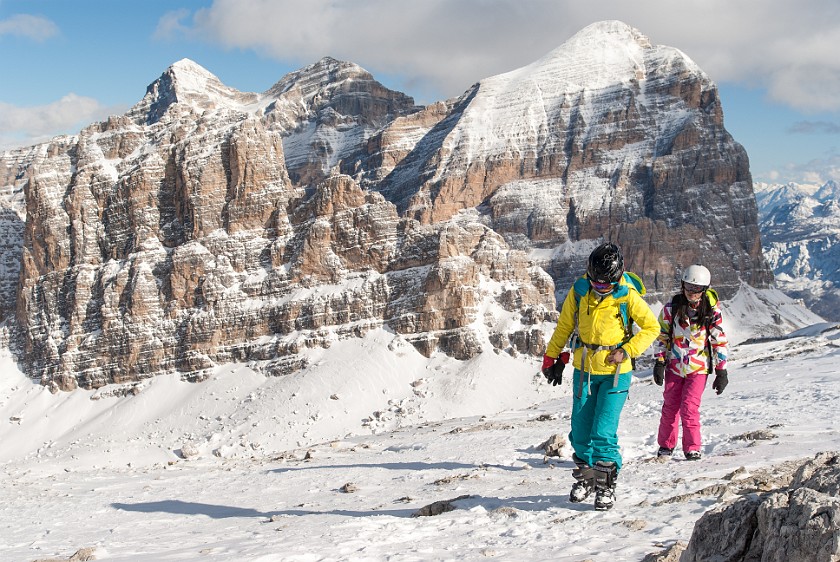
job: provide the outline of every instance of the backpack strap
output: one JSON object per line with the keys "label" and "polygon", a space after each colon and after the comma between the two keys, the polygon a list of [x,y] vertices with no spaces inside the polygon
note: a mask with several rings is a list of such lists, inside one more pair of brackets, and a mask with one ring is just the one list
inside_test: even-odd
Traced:
{"label": "backpack strap", "polygon": [[584,275],[575,281],[572,288],[574,294],[576,305],[574,316],[574,328],[570,339],[569,346],[573,354],[577,346],[581,345],[581,341],[579,333],[579,310],[582,297],[588,293],[590,285],[588,280]]}
{"label": "backpack strap", "polygon": [[[628,303],[625,301],[620,303],[620,312],[625,333],[625,337],[624,342],[629,341],[633,336],[633,319],[629,316],[628,309]],[[646,288],[640,276],[632,272],[626,271],[623,274],[623,278],[627,285],[642,296],[646,295]],[[631,359],[632,366],[635,371],[635,359]]]}
{"label": "backpack strap", "polygon": [[673,296],[669,302],[671,310],[671,321],[669,326],[666,359],[667,360],[673,345],[674,324],[677,319],[677,313],[681,303],[677,302],[680,298],[685,299],[681,292]]}
{"label": "backpack strap", "polygon": [[714,370],[710,332],[711,325],[714,320],[713,306],[719,301],[717,292],[711,288],[707,288],[705,295],[709,304],[710,311],[703,320],[703,322],[706,332],[706,349],[708,360],[707,372],[710,376]]}

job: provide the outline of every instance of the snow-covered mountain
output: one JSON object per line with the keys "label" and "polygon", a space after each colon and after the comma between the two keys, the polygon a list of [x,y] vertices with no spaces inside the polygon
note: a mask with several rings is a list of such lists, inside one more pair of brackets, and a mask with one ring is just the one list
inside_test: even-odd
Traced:
{"label": "snow-covered mountain", "polygon": [[792,184],[756,184],[755,192],[759,211],[763,250],[767,259],[775,273],[777,286],[791,296],[800,299],[811,309],[827,319],[840,320],[840,189],[836,182],[830,181],[822,185]]}
{"label": "snow-covered mountain", "polygon": [[[28,373],[54,389],[95,388],[174,372],[201,381],[219,365],[245,361],[274,376],[294,374],[309,367],[306,351],[383,329],[394,334],[393,348],[410,345],[431,360],[439,353],[464,361],[485,353],[537,356],[543,353],[545,327],[554,323],[555,307],[596,243],[609,238],[623,245],[627,267],[644,277],[652,303],[674,291],[681,268],[700,261],[714,270],[714,285],[727,300],[743,286],[768,287],[773,276],[761,252],[757,213],[745,150],[726,131],[716,84],[678,49],[653,45],[640,31],[618,21],[595,22],[531,65],[478,82],[458,98],[420,108],[406,95],[386,89],[356,64],[326,58],[286,76],[264,93],[240,93],[195,63],[182,59],[168,68],[129,112],[89,126],[77,135],[0,155],[3,193],[24,199],[4,234],[12,259],[0,295],[19,338],[18,353]],[[23,230],[19,255],[13,240]]]}
{"label": "snow-covered mountain", "polygon": [[745,151],[724,129],[722,109],[715,84],[687,55],[672,47],[652,44],[641,32],[619,21],[604,21],[588,26],[555,50],[524,68],[482,80],[455,101],[451,111],[399,162],[377,188],[409,215],[424,221],[441,220],[473,205],[485,211],[493,229],[503,235],[511,245],[531,250],[563,248],[543,264],[561,288],[569,285],[596,238],[613,238],[623,244],[629,265],[644,277],[653,293],[671,292],[677,269],[700,260],[716,271],[716,285],[728,296],[734,293],[742,280],[761,287],[772,279],[759,250],[758,230],[753,226],[754,200]]}

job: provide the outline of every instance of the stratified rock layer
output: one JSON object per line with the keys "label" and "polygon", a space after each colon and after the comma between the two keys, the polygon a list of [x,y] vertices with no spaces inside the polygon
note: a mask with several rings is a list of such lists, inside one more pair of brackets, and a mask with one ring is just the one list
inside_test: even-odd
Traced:
{"label": "stratified rock layer", "polygon": [[175,371],[199,380],[217,363],[246,360],[270,374],[287,374],[306,365],[304,349],[385,327],[429,357],[438,350],[463,360],[487,350],[538,355],[544,351],[544,322],[556,319],[555,296],[561,298],[593,246],[605,238],[622,244],[628,268],[642,274],[653,297],[671,293],[681,268],[699,261],[712,268],[716,288],[726,298],[743,282],[762,287],[773,278],[762,257],[746,153],[725,130],[716,87],[691,60],[675,49],[652,46],[641,33],[619,22],[601,22],[586,29],[533,65],[479,82],[459,98],[420,108],[408,96],[386,89],[359,66],[327,58],[287,76],[261,95],[236,91],[190,60],[175,62],[130,111],[65,138],[0,156],[7,201],[23,191],[25,207],[0,217],[0,242],[20,268],[3,270],[0,313],[17,318],[27,372],[56,388],[93,387]]}

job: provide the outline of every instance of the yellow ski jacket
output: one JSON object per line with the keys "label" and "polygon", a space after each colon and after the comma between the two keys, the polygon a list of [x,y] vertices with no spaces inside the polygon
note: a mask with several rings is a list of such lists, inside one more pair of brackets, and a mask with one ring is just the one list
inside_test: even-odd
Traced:
{"label": "yellow ski jacket", "polygon": [[[597,347],[611,348],[622,347],[629,357],[621,365],[619,373],[625,373],[632,370],[631,358],[639,357],[656,339],[660,331],[659,321],[636,289],[622,277],[611,295],[601,297],[592,290],[581,296],[579,310],[574,288],[570,288],[562,306],[557,325],[546,349],[546,355],[557,358],[566,345],[575,328],[575,313],[578,312],[579,342],[575,345],[573,363],[575,368],[593,375],[616,375],[616,366],[605,361],[611,349],[592,350]],[[627,342],[621,311],[621,302],[625,302],[627,315],[640,328]],[[585,345],[586,349],[586,365],[581,365]]]}

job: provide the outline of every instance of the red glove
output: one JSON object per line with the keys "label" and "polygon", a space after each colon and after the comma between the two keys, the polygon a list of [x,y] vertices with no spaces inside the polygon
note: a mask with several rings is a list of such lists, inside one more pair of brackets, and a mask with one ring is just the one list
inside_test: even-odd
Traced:
{"label": "red glove", "polygon": [[543,362],[541,369],[543,371],[553,366],[557,360],[564,366],[569,363],[570,357],[570,353],[564,350],[557,359],[551,357],[547,355],[544,355]]}
{"label": "red glove", "polygon": [[543,361],[541,369],[543,371],[553,366],[557,359],[549,356],[548,355],[544,355]]}
{"label": "red glove", "polygon": [[562,381],[562,376],[564,368],[569,359],[569,352],[563,352],[558,359],[545,355],[543,360],[542,373],[553,386],[561,385]]}

